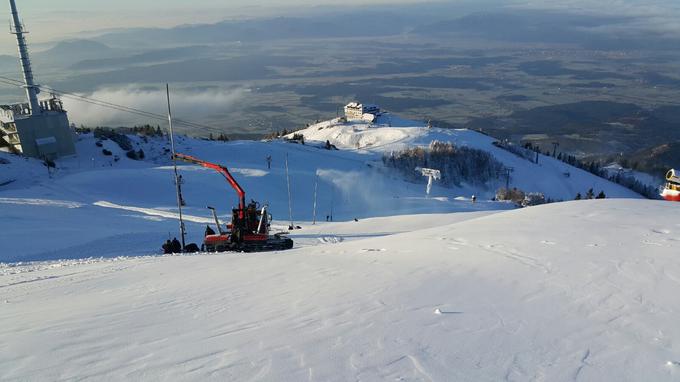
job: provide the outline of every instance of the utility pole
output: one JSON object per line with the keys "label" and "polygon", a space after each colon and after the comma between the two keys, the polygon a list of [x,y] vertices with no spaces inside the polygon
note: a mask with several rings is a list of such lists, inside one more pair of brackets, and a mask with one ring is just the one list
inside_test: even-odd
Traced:
{"label": "utility pole", "polygon": [[317,200],[318,180],[318,172],[315,176],[314,198],[313,207],[313,224],[314,226],[316,222],[317,208]]}
{"label": "utility pole", "polygon": [[166,91],[168,111],[168,117],[171,147],[175,181],[176,187],[177,202],[178,206],[180,226],[179,225],[180,230],[182,249],[183,253],[185,249],[185,226],[183,221],[182,206],[182,198],[180,188],[180,181],[177,167],[175,146],[174,143],[174,137],[172,119],[169,91],[169,84],[166,84]]}
{"label": "utility pole", "polygon": [[334,203],[334,188],[335,187],[331,186],[331,198],[330,215],[330,219],[331,223],[333,221]]}
{"label": "utility pole", "polygon": [[512,167],[507,167],[506,170],[506,190],[509,190],[510,179],[510,175],[514,170],[514,168]]}
{"label": "utility pole", "polygon": [[559,142],[556,141],[552,143],[554,148],[553,153],[553,157],[556,157],[556,151],[558,146],[559,148]]}
{"label": "utility pole", "polygon": [[285,162],[286,176],[287,181],[289,212],[290,224],[289,228],[290,230],[294,229],[294,224],[292,214],[292,202],[291,193],[290,182],[289,173],[288,158],[288,154],[286,154]]}

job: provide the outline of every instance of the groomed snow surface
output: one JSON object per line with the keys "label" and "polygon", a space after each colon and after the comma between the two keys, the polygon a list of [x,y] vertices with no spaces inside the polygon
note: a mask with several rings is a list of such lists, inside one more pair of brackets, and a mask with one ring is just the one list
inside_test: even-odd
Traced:
{"label": "groomed snow surface", "polygon": [[[494,147],[490,138],[470,131],[429,129],[392,117],[388,126],[322,123],[305,130],[307,146],[277,142],[206,142],[179,138],[179,151],[228,165],[250,198],[270,202],[277,230],[287,226],[288,213],[284,161],[289,160],[295,222],[304,228],[291,233],[296,248],[285,252],[158,256],[158,246],[178,229],[171,171],[162,141],[134,139],[147,155],[146,162],[129,161],[113,142],[103,142],[120,160],[104,157],[91,136],[81,136],[77,158],[65,159],[51,179],[40,163],[2,154],[11,164],[0,164],[0,321],[0,380],[300,380],[573,381],[668,381],[680,379],[680,300],[676,295],[680,282],[680,225],[678,204],[643,200],[630,191],[543,156],[538,166]],[[486,189],[434,187],[431,197],[424,197],[425,184],[406,183],[379,166],[382,153],[410,145],[427,145],[432,139],[447,140],[489,151],[506,165],[514,167],[513,185],[563,200],[591,188],[622,199],[571,201],[513,211],[509,205],[488,200],[497,184]],[[212,204],[225,217],[237,198],[218,174],[192,166],[182,166],[189,241],[199,242],[210,217],[205,205]],[[318,224],[311,225],[314,185],[318,175]],[[329,151],[318,148],[328,139],[342,150]],[[265,156],[272,155],[272,169],[266,167]],[[325,221],[332,208],[335,222]]]}
{"label": "groomed snow surface", "polygon": [[[387,236],[301,248],[279,253],[124,258],[88,263],[64,263],[19,273],[21,266],[3,270],[8,274],[0,278],[2,297],[0,365],[4,380],[61,380],[94,379],[135,380],[306,380],[569,381],[667,381],[680,379],[680,337],[678,288],[680,284],[680,228],[676,209],[661,201],[605,200],[562,203],[484,216],[440,227]],[[409,218],[384,218],[373,230],[389,230]],[[355,233],[352,222],[339,223],[347,234]]]}

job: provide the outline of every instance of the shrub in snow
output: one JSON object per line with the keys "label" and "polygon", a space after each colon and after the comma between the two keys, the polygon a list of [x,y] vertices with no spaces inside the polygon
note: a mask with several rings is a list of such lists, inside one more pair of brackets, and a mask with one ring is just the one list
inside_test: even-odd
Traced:
{"label": "shrub in snow", "polygon": [[304,135],[302,134],[294,133],[292,137],[290,138],[285,138],[286,141],[294,143],[300,143],[304,145],[305,144]]}
{"label": "shrub in snow", "polygon": [[586,195],[586,199],[593,199],[594,197],[595,196],[592,188],[591,188],[587,191]]}
{"label": "shrub in snow", "polygon": [[543,193],[527,193],[521,203],[522,208],[523,207],[534,206],[544,204],[546,203],[546,199]]}
{"label": "shrub in snow", "polygon": [[331,144],[329,140],[326,140],[326,142],[324,148],[328,150],[338,150],[338,149],[335,145]]}
{"label": "shrub in snow", "polygon": [[43,162],[43,164],[49,168],[56,168],[56,164],[53,160],[49,159],[45,159]]}
{"label": "shrub in snow", "polygon": [[511,201],[518,205],[522,205],[522,203],[527,195],[521,190],[516,188],[509,189],[503,188],[499,188],[501,189],[497,190],[495,199],[499,201]]}
{"label": "shrub in snow", "polygon": [[111,156],[112,154],[113,153],[109,150],[105,149],[102,150],[103,155],[107,156]]}
{"label": "shrub in snow", "polygon": [[442,178],[441,183],[446,186],[459,186],[463,183],[478,186],[485,186],[488,182],[499,178],[504,169],[503,165],[487,152],[463,146],[458,147],[448,142],[433,141],[427,148],[415,147],[384,155],[383,162],[387,167],[394,168],[411,181],[418,181],[423,177],[414,171],[415,167],[431,168],[440,170]]}
{"label": "shrub in snow", "polygon": [[119,145],[122,150],[128,151],[133,149],[132,143],[128,136],[117,132],[107,128],[98,127],[94,131],[94,137],[101,140],[105,139],[109,139]]}

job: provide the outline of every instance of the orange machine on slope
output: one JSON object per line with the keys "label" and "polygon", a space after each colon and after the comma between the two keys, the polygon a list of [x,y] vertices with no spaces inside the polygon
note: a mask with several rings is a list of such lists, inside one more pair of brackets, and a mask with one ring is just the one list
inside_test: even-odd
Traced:
{"label": "orange machine on slope", "polygon": [[226,231],[222,228],[214,208],[210,207],[217,227],[217,233],[206,235],[204,241],[205,250],[211,252],[234,251],[255,252],[291,249],[294,243],[290,238],[277,234],[269,235],[271,216],[267,212],[267,205],[260,207],[258,203],[253,201],[246,205],[245,192],[232,176],[226,167],[216,164],[204,161],[188,155],[177,153],[174,158],[190,163],[196,164],[216,171],[223,175],[227,181],[236,192],[239,199],[238,207],[232,210],[232,216],[231,223],[226,226]]}

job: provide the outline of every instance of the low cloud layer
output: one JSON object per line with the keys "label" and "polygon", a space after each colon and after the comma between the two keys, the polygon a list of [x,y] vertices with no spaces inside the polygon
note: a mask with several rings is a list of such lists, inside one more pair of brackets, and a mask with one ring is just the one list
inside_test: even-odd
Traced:
{"label": "low cloud layer", "polygon": [[627,22],[622,24],[618,28],[609,28],[611,32],[633,34],[640,31],[651,31],[659,33],[666,37],[680,37],[680,24],[677,19],[680,15],[680,2],[673,0],[567,0],[556,2],[543,0],[523,1],[512,1],[507,4],[509,8],[532,10],[547,10],[605,16],[621,16],[631,18]]}
{"label": "low cloud layer", "polygon": [[[171,90],[170,94],[172,106],[173,116],[191,122],[201,122],[222,115],[230,110],[247,95],[247,89],[221,89],[217,88],[205,89],[198,89],[187,88]],[[69,114],[69,119],[78,125],[95,126],[127,126],[146,123],[163,125],[164,121],[133,114],[122,111],[85,102],[69,97],[63,97],[64,105]],[[167,105],[165,89],[150,89],[133,86],[118,88],[103,88],[89,94],[80,94],[86,97],[162,115],[167,115]]]}

